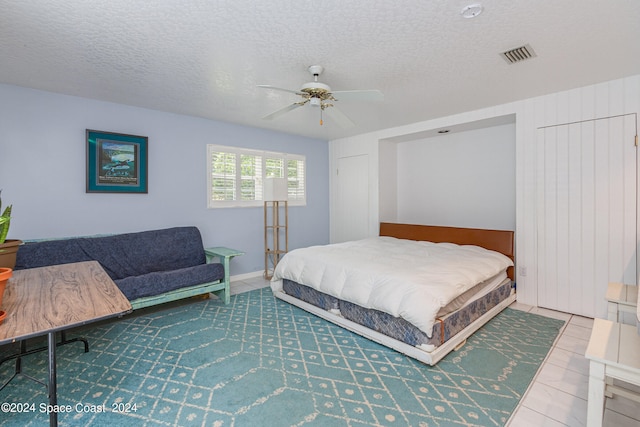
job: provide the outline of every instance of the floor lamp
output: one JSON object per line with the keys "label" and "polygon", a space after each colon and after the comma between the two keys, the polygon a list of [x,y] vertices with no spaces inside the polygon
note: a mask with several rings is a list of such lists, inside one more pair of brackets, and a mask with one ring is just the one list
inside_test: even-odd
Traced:
{"label": "floor lamp", "polygon": [[279,261],[288,250],[288,200],[287,178],[266,178],[264,188],[264,233],[265,255],[265,265],[264,278],[271,279],[276,266]]}

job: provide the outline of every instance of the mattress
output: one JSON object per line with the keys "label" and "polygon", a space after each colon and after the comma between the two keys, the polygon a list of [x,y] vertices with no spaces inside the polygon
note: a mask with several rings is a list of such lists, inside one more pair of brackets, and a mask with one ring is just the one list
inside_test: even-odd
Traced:
{"label": "mattress", "polygon": [[513,291],[513,282],[504,275],[499,275],[491,280],[482,283],[475,288],[472,296],[467,298],[464,304],[446,315],[438,318],[432,329],[430,336],[406,320],[381,311],[362,307],[356,304],[336,298],[304,285],[288,280],[283,280],[283,291],[287,294],[324,310],[329,311],[351,321],[392,338],[423,350],[429,352],[434,350],[491,309],[509,297]]}
{"label": "mattress", "polygon": [[[283,279],[302,284],[324,294],[320,303],[326,310],[340,310],[338,301],[349,302],[361,307],[375,310],[404,319],[430,336],[437,317],[443,315],[442,310],[459,298],[467,298],[472,288],[504,272],[513,262],[507,257],[497,252],[474,246],[406,240],[389,237],[379,237],[344,243],[297,249],[286,254],[276,267],[271,285],[275,294],[283,290]],[[301,289],[300,294],[308,291]]]}

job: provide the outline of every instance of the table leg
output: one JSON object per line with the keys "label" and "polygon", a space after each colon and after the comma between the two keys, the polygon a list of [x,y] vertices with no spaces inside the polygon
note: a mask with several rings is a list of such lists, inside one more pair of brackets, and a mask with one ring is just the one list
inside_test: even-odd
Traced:
{"label": "table leg", "polygon": [[226,288],[224,291],[224,301],[225,305],[230,303],[230,274],[229,270],[230,266],[230,258],[232,257],[224,257],[224,263],[223,261],[224,269],[224,278],[226,286]]}
{"label": "table leg", "polygon": [[49,403],[51,411],[49,415],[50,426],[55,427],[57,426],[57,410],[55,409],[57,406],[57,391],[56,368],[56,337],[55,332],[48,332],[48,351],[49,373],[48,391],[49,397]]}
{"label": "table leg", "polygon": [[206,258],[206,262],[209,263],[214,259],[212,258],[218,258],[223,265],[224,269],[224,281],[226,285],[225,289],[216,293],[223,300],[225,304],[230,304],[230,261],[234,256],[213,255],[205,252]]}
{"label": "table leg", "polygon": [[614,322],[618,322],[619,320],[619,316],[618,303],[613,302],[609,301],[608,304],[608,308],[607,319]]}
{"label": "table leg", "polygon": [[588,388],[587,426],[588,427],[601,427],[602,425],[605,406],[605,368],[604,364],[591,360],[590,363],[590,370]]}

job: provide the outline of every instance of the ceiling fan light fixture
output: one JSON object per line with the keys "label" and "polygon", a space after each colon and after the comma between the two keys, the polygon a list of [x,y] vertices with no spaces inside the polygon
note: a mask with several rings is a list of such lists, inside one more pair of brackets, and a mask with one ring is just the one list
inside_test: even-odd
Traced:
{"label": "ceiling fan light fixture", "polygon": [[318,90],[322,91],[331,92],[331,88],[327,85],[323,83],[319,82],[310,82],[303,84],[300,90],[300,91],[311,90]]}
{"label": "ceiling fan light fixture", "polygon": [[[301,97],[302,99],[267,115],[262,118],[266,120],[273,120],[293,110],[308,104],[314,107],[319,107],[320,111],[320,125],[323,125],[323,113],[326,108],[327,112],[338,125],[345,128],[354,126],[354,122],[331,103],[339,100],[334,97],[334,93],[328,85],[318,81],[318,77],[323,71],[323,67],[318,65],[312,65],[307,69],[314,76],[314,81],[305,83],[302,86],[299,90],[294,90],[276,87],[271,85],[257,85],[262,88],[282,91],[294,94]],[[344,90],[335,92],[341,99],[351,100],[380,101],[384,99],[383,94],[377,90]]]}

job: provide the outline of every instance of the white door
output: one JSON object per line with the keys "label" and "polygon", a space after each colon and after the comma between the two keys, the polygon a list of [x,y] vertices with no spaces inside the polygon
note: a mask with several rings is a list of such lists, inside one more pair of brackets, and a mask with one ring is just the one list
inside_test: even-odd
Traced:
{"label": "white door", "polygon": [[536,164],[538,306],[591,317],[606,317],[606,302],[604,298],[608,281],[637,284],[636,222],[637,216],[637,179],[636,114],[620,116],[542,128],[538,129]]}
{"label": "white door", "polygon": [[369,227],[369,158],[367,154],[338,158],[336,174],[336,204],[333,218],[335,222],[333,243],[362,239],[368,237]]}

